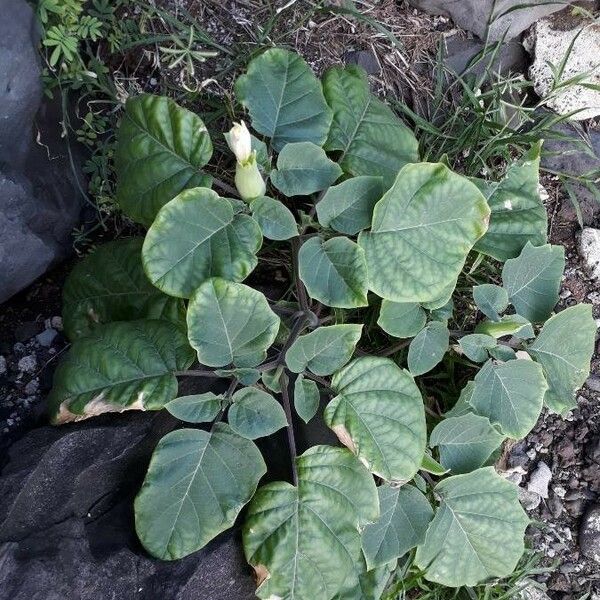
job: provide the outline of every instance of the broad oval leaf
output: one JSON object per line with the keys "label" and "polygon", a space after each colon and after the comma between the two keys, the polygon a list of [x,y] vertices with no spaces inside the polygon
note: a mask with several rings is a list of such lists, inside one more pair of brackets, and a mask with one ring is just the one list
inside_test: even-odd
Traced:
{"label": "broad oval leaf", "polygon": [[255,443],[236,434],[225,423],[217,423],[210,432],[197,429],[181,429],[168,434],[160,440],[154,452],[142,487],[135,501],[135,523],[138,536],[143,545],[151,555],[164,560],[176,560],[199,550],[220,533],[233,525],[239,512],[254,494],[260,479],[266,472],[266,465]]}
{"label": "broad oval leaf", "polygon": [[555,246],[548,244],[536,248],[528,242],[517,258],[506,260],[502,270],[502,280],[511,302],[515,308],[516,312],[532,322],[543,322],[549,317],[558,301],[561,280],[565,266],[565,256],[563,246]]}
{"label": "broad oval leaf", "polygon": [[211,392],[205,392],[207,393],[177,397],[164,405],[168,412],[178,419],[190,423],[200,423],[213,421],[217,416],[221,408],[222,396],[218,396]]}
{"label": "broad oval leaf", "polygon": [[320,327],[310,333],[298,337],[286,353],[285,360],[288,368],[295,373],[300,373],[306,369],[308,369],[317,375],[329,375],[342,367],[351,359],[362,332],[362,325],[356,324],[338,324],[340,325],[324,326]]}
{"label": "broad oval leaf", "polygon": [[288,425],[285,413],[281,405],[269,394],[254,387],[247,387],[236,392],[232,398],[232,403],[228,411],[228,421],[231,428],[238,434],[249,439],[254,439],[267,436]]}
{"label": "broad oval leaf", "polygon": [[476,333],[463,336],[459,341],[460,348],[467,358],[475,362],[484,362],[488,360],[489,356],[489,351],[497,346],[497,342],[495,338],[489,335]]}
{"label": "broad oval leaf", "polygon": [[503,577],[512,573],[524,550],[524,533],[529,521],[518,500],[516,486],[496,474],[493,467],[487,467],[462,475],[453,476],[443,480],[435,488],[435,493],[440,499],[440,505],[428,529],[424,543],[418,547],[415,559],[416,565],[425,571],[426,579],[448,587],[473,586],[491,577]]}
{"label": "broad oval leaf", "polygon": [[431,447],[438,447],[440,455],[440,462],[446,468],[458,474],[467,473],[481,467],[504,440],[504,436],[495,429],[487,418],[471,413],[466,413],[461,416],[447,418],[441,421],[432,431],[429,443]]}
{"label": "broad oval leaf", "polygon": [[326,139],[331,124],[332,114],[326,102],[319,82],[306,62],[296,53],[278,48],[271,48],[249,62],[246,73],[238,78],[235,84],[235,96],[249,111],[254,129],[260,133],[269,137],[274,148],[279,152],[287,143],[307,141],[321,146]]}
{"label": "broad oval leaf", "polygon": [[330,188],[316,205],[316,210],[319,223],[324,226],[348,235],[354,235],[370,226],[374,207],[382,196],[384,191],[382,178],[375,176],[358,176],[346,180]]}
{"label": "broad oval leaf", "polygon": [[399,303],[383,299],[381,306],[380,312],[377,324],[387,333],[395,337],[402,338],[407,338],[415,336],[422,330],[426,323],[426,314],[422,307],[417,303]]}
{"label": "broad oval leaf", "polygon": [[367,270],[364,252],[357,244],[345,237],[335,237],[325,241],[318,237],[311,237],[301,247],[299,253],[299,274],[311,297],[328,306],[340,308],[355,308],[367,305]]}
{"label": "broad oval leaf", "polygon": [[334,596],[332,600],[381,600],[383,594],[393,571],[394,571],[396,566],[393,560],[391,563],[377,568],[370,571],[366,571],[366,567],[362,572],[358,573],[346,583],[344,589]]}
{"label": "broad oval leaf", "polygon": [[441,362],[449,347],[449,332],[447,327],[444,323],[437,321],[431,321],[424,329],[423,328],[411,342],[409,346],[408,357],[408,363],[409,371],[415,376],[423,374],[429,371]]}
{"label": "broad oval leaf", "polygon": [[339,178],[342,173],[340,166],[329,159],[322,148],[310,142],[298,142],[285,145],[278,156],[277,163],[277,169],[271,172],[271,183],[285,196],[293,196],[308,195],[327,188]]}
{"label": "broad oval leaf", "polygon": [[266,356],[266,351],[273,343],[278,331],[280,319],[270,308],[263,294],[243,284],[230,282],[219,278],[213,278],[205,282],[196,290],[189,303],[187,317],[189,339],[193,348],[197,350],[199,363],[213,367],[223,367],[232,363],[239,367],[252,367],[258,365]]}
{"label": "broad oval leaf", "polygon": [[500,261],[518,256],[524,246],[529,242],[536,246],[546,243],[547,213],[541,200],[539,190],[539,168],[541,143],[533,146],[523,159],[509,168],[504,179],[498,184],[491,186],[486,196],[491,210],[489,227],[486,233],[476,245],[475,249]]}
{"label": "broad oval leaf", "polygon": [[294,217],[290,210],[280,201],[267,197],[260,197],[253,200],[251,204],[252,215],[254,219],[259,225],[264,236],[269,239],[278,241],[289,239],[298,235],[298,228]]}
{"label": "broad oval leaf", "polygon": [[256,255],[262,244],[262,235],[259,225],[248,215],[234,213],[231,204],[211,190],[204,188],[183,191],[161,209],[146,236],[143,247],[143,262],[146,273],[151,282],[164,292],[177,297],[189,298],[202,283],[212,277],[220,277],[233,281],[243,281],[258,264]]}
{"label": "broad oval leaf", "polygon": [[345,587],[348,579],[353,578],[361,555],[359,528],[366,523],[377,519],[379,512],[377,492],[372,476],[348,450],[324,446],[314,446],[297,459],[298,487],[282,482],[274,482],[260,488],[250,504],[243,530],[244,548],[247,560],[256,569],[259,585],[256,593],[259,598],[285,598],[291,600],[329,600]]}
{"label": "broad oval leaf", "polygon": [[332,387],[338,395],[328,404],[324,414],[325,422],[336,434],[342,443],[349,447],[372,472],[386,480],[404,483],[410,480],[420,468],[426,441],[425,414],[422,397],[411,375],[389,359],[374,357],[357,358],[332,377]]}
{"label": "broad oval leaf", "polygon": [[212,181],[211,177],[200,170],[210,159],[212,154],[212,144],[207,130],[202,120],[195,114],[179,106],[170,98],[144,94],[129,99],[125,106],[125,112],[118,130],[115,163],[117,178],[117,201],[124,212],[132,219],[146,226],[150,225],[159,209],[185,189],[197,187],[209,187]]}
{"label": "broad oval leaf", "polygon": [[183,330],[168,322],[155,320],[110,323],[99,327],[89,335],[74,342],[66,358],[58,367],[55,373],[53,388],[48,400],[49,411],[54,424],[80,420],[106,412],[121,412],[127,410],[158,410],[177,395],[178,384],[173,371],[184,370],[192,364],[194,357]]}
{"label": "broad oval leaf", "polygon": [[492,284],[484,284],[473,287],[473,298],[480,311],[492,321],[500,321],[500,314],[506,310],[509,304],[509,299],[507,291],[503,287]]}
{"label": "broad oval leaf", "polygon": [[306,424],[314,417],[319,407],[320,399],[320,394],[316,383],[300,374],[296,379],[294,386],[294,406],[297,413]]}
{"label": "broad oval leaf", "polygon": [[475,412],[488,418],[493,424],[497,424],[506,436],[516,439],[524,438],[537,422],[542,409],[544,394],[548,387],[540,366],[531,360],[519,359],[495,365],[492,359],[486,363],[475,377],[473,393],[469,401]]}
{"label": "broad oval leaf", "polygon": [[436,300],[445,295],[444,304],[450,296],[469,252],[474,244],[486,230],[489,210],[485,199],[476,187],[466,179],[454,173],[442,164],[421,163],[406,166],[401,170],[392,187],[375,206],[371,230],[361,232],[357,241],[365,250],[370,289],[383,298],[399,302],[424,302]]}
{"label": "broad oval leaf", "polygon": [[90,333],[96,326],[115,321],[128,321],[146,318],[151,319],[164,319],[185,326],[185,309],[182,301],[168,296],[162,293],[148,281],[143,269],[141,255],[143,241],[140,237],[109,242],[101,246],[76,265],[66,280],[63,292],[63,318],[64,328],[71,341]]}
{"label": "broad oval leaf", "polygon": [[406,164],[419,161],[418,143],[413,134],[393,112],[389,107],[370,93],[367,75],[360,67],[348,66],[344,68],[333,67],[323,75],[323,90],[328,103],[333,111],[333,121],[325,147],[327,151],[341,151],[339,163],[345,172],[357,176],[363,175],[382,176],[385,188],[391,186],[399,170]]}
{"label": "broad oval leaf", "polygon": [[393,487],[389,485],[383,485],[378,488],[380,511],[380,517],[378,521],[365,527],[362,536],[362,545],[367,564],[369,570],[382,566],[401,556],[424,541],[427,528],[433,516],[433,511],[427,499],[418,489],[411,485],[405,485],[401,487]]}
{"label": "broad oval leaf", "polygon": [[535,336],[533,328],[530,322],[519,314],[510,314],[501,316],[500,321],[490,321],[486,320],[478,323],[475,329],[475,333],[488,335],[497,338],[512,336],[522,339],[529,339]]}
{"label": "broad oval leaf", "polygon": [[536,339],[527,350],[542,367],[549,386],[544,399],[546,405],[555,412],[563,414],[575,406],[575,393],[584,383],[589,373],[590,363],[594,350],[596,323],[592,315],[592,305],[582,304],[565,309],[547,321]]}

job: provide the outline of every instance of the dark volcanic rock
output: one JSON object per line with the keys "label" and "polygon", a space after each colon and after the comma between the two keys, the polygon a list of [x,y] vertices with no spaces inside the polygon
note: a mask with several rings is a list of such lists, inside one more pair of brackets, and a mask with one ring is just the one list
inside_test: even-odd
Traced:
{"label": "dark volcanic rock", "polygon": [[102,600],[112,598],[123,600],[143,599],[148,600],[249,600],[254,597],[254,586],[250,570],[245,563],[237,533],[224,533],[202,550],[180,561],[163,562],[150,558],[141,547],[134,532],[132,502],[142,480],[151,453],[159,438],[174,427],[174,421],[165,415],[137,414],[100,417],[84,423],[60,428],[43,427],[31,432],[9,449],[8,459],[0,478],[0,598],[8,600]]}

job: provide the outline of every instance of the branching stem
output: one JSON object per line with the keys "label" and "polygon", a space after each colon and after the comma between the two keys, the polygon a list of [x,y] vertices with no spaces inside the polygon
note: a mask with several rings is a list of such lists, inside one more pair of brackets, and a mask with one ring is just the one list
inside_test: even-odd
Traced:
{"label": "branching stem", "polygon": [[289,381],[286,371],[281,374],[280,380],[283,405],[288,424],[287,427],[287,432],[288,442],[291,458],[291,462],[293,482],[296,487],[298,484],[298,478],[296,462],[297,453],[293,425],[293,418],[289,393],[288,387]]}

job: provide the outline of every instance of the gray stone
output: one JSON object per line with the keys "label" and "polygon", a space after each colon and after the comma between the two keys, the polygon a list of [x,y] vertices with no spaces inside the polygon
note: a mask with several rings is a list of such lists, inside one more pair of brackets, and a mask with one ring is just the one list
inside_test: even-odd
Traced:
{"label": "gray stone", "polygon": [[595,561],[600,563],[600,505],[594,504],[588,508],[582,520],[579,532],[579,544],[582,554]]}
{"label": "gray stone", "polygon": [[4,375],[7,371],[7,364],[6,359],[5,357],[0,355],[0,375]]}
{"label": "gray stone", "polygon": [[349,51],[344,56],[344,60],[346,64],[355,64],[361,67],[369,74],[377,74],[381,72],[381,67],[375,55],[371,51],[363,50],[358,51]]}
{"label": "gray stone", "polygon": [[548,487],[552,477],[551,471],[546,462],[540,461],[530,477],[530,480],[527,487],[527,490],[538,495],[542,498],[548,498]]}
{"label": "gray stone", "polygon": [[18,362],[18,369],[22,372],[28,373],[30,374],[34,373],[37,369],[38,365],[37,364],[37,360],[35,355],[28,355],[21,358]]}
{"label": "gray stone", "polygon": [[245,563],[237,530],[223,534],[199,552],[179,561],[163,562],[150,558],[142,549],[135,535],[132,502],[142,481],[151,452],[160,438],[174,427],[175,421],[166,415],[140,414],[100,416],[87,422],[58,428],[44,427],[32,431],[9,449],[7,462],[0,479],[0,597],[15,600],[95,600],[114,598],[121,600],[198,600],[249,600],[254,598],[254,584],[250,569]]}
{"label": "gray stone", "polygon": [[[511,40],[519,35],[539,19],[564,8],[565,3],[569,3],[574,0],[565,0],[554,3],[547,0],[530,0],[526,3],[521,0],[409,0],[410,4],[432,14],[441,14],[451,18],[454,23],[463,29],[473,32],[482,40],[486,38],[490,41]],[[524,7],[516,9],[520,5]]]}
{"label": "gray stone", "polygon": [[555,85],[553,68],[565,63],[559,82],[565,82],[584,75],[586,84],[597,87],[600,83],[600,75],[598,71],[598,57],[600,53],[600,30],[593,25],[594,21],[580,16],[571,15],[567,10],[538,21],[532,28],[526,40],[526,45],[534,57],[529,72],[536,93],[542,98],[546,99],[546,106],[562,115],[570,115],[571,120],[583,120],[593,118],[600,115],[600,92],[587,86],[577,85],[570,85],[558,93],[554,91]]}
{"label": "gray stone", "polygon": [[580,238],[579,251],[582,257],[587,270],[592,278],[600,281],[600,230],[588,227],[587,227],[582,230]]}
{"label": "gray stone", "polygon": [[57,336],[58,332],[54,329],[48,328],[36,336],[36,339],[39,344],[44,347],[51,347]]}

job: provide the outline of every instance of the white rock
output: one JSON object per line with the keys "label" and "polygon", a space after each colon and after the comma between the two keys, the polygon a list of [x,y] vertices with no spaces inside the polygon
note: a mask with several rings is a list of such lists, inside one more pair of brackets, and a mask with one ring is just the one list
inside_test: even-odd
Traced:
{"label": "white rock", "polygon": [[540,461],[535,471],[531,475],[527,488],[529,492],[537,494],[542,498],[548,498],[548,487],[552,476],[550,468],[548,466],[544,461]]}
{"label": "white rock", "polygon": [[[525,43],[526,48],[535,56],[529,72],[536,93],[543,98],[547,98],[547,106],[560,114],[568,114],[576,110],[581,110],[570,118],[577,120],[588,119],[600,115],[600,92],[581,86],[569,86],[556,94],[552,93],[554,78],[549,63],[558,68],[568,54],[568,58],[561,79],[561,83],[579,75],[586,74],[585,83],[600,85],[600,72],[598,68],[600,60],[600,30],[589,21],[569,14],[567,10],[543,19],[533,25]],[[576,36],[578,36],[574,43],[570,53],[568,49]]]}
{"label": "white rock", "polygon": [[18,363],[18,367],[20,371],[28,373],[34,373],[37,369],[37,361],[35,355],[29,355],[20,359]]}
{"label": "white rock", "polygon": [[600,230],[588,227],[583,229],[580,237],[579,250],[590,276],[596,279],[600,280]]}

